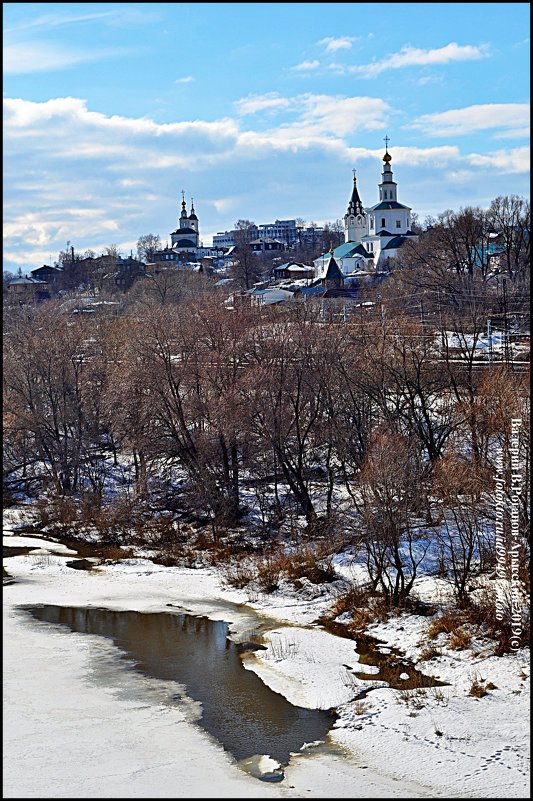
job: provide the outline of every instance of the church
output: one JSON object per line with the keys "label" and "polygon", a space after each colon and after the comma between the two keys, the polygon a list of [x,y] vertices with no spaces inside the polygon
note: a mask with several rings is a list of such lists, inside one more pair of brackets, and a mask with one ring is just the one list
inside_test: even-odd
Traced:
{"label": "church", "polygon": [[191,197],[191,210],[188,214],[184,191],[182,191],[181,211],[177,228],[170,233],[171,244],[160,250],[156,251],[151,255],[153,263],[166,262],[178,262],[182,264],[198,263],[202,259],[220,257],[220,248],[204,247],[200,240],[199,227],[199,221],[194,208],[194,202]]}
{"label": "church", "polygon": [[[386,149],[383,159],[381,181],[378,185],[379,202],[371,207],[365,209],[360,196],[354,169],[352,192],[344,219],[345,243],[334,249],[333,255],[344,276],[360,270],[387,270],[389,260],[395,257],[402,246],[409,240],[415,241],[419,238],[411,229],[411,208],[399,202],[397,184],[394,180],[391,164],[393,158],[388,151],[388,137],[385,137]],[[326,253],[314,261],[317,277],[322,276],[332,254]]]}

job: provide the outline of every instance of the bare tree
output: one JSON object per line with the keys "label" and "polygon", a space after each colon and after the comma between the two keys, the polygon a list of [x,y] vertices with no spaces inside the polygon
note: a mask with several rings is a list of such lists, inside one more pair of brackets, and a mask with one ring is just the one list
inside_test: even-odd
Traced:
{"label": "bare tree", "polygon": [[529,268],[530,246],[530,204],[528,200],[514,195],[509,196],[499,196],[492,201],[488,213],[488,218],[495,231],[499,235],[498,239],[499,245],[497,250],[503,253],[503,267],[508,273],[513,278],[525,273]]}
{"label": "bare tree", "polygon": [[403,606],[412,588],[420,565],[423,561],[429,546],[427,539],[419,534],[415,519],[426,495],[423,488],[424,474],[423,462],[413,442],[389,429],[384,428],[374,432],[359,477],[357,506],[361,515],[362,541],[366,556],[366,563],[374,589],[380,589],[387,603],[393,606]]}
{"label": "bare tree", "polygon": [[154,252],[161,249],[161,240],[159,235],[150,233],[139,237],[136,245],[137,249],[138,258],[146,263],[152,261]]}

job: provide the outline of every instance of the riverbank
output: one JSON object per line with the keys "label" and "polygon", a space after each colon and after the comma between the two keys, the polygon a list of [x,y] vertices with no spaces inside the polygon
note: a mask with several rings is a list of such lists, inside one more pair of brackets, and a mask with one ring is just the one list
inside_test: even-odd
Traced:
{"label": "riverbank", "polygon": [[[72,555],[53,553],[39,541],[39,553],[11,557],[4,563],[15,581],[4,591],[4,797],[217,797],[277,798],[438,797],[528,797],[528,665],[526,652],[507,657],[473,656],[474,651],[445,654],[426,669],[450,685],[405,702],[398,691],[383,685],[371,667],[360,665],[354,642],[336,637],[311,624],[332,602],[328,596],[309,598],[277,594],[250,599],[244,591],[226,589],[214,569],[167,568],[145,559],[124,560],[86,573],[66,566]],[[330,736],[335,748],[315,751],[312,747],[291,760],[283,782],[272,786],[245,775],[224,750],[194,723],[195,704],[168,704],[169,688],[140,676],[123,665],[110,641],[90,635],[74,634],[26,619],[16,608],[27,604],[89,605],[118,610],[163,611],[173,607],[230,623],[231,636],[238,641],[263,628],[267,650],[245,655],[245,665],[291,702],[314,708],[338,707],[339,718]],[[410,614],[374,628],[380,639],[416,658],[427,620]],[[480,699],[467,695],[474,674],[495,687]],[[15,532],[7,532],[10,544],[19,544]],[[354,671],[370,674],[370,680],[356,678]]]}

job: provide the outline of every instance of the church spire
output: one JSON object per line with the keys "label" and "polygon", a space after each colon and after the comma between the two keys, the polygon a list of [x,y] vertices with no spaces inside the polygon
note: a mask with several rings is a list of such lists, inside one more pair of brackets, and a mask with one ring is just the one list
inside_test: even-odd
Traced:
{"label": "church spire", "polygon": [[391,164],[392,157],[388,151],[388,143],[390,140],[387,135],[384,139],[386,147],[385,153],[382,159],[383,163],[382,178],[379,188],[379,193],[380,201],[397,201],[397,186],[394,180]]}
{"label": "church spire", "polygon": [[361,201],[357,186],[356,171],[357,170],[353,169],[353,185],[352,194],[348,206],[348,214],[364,214],[364,208]]}
{"label": "church spire", "polygon": [[352,193],[344,219],[345,235],[345,242],[358,242],[367,232],[367,226],[365,210],[358,191],[356,175],[356,171],[354,168],[353,173],[353,184]]}
{"label": "church spire", "polygon": [[185,193],[182,189],[181,195],[182,193],[182,202],[181,204],[182,208],[181,212],[180,217],[184,219],[187,218],[187,213],[185,199]]}

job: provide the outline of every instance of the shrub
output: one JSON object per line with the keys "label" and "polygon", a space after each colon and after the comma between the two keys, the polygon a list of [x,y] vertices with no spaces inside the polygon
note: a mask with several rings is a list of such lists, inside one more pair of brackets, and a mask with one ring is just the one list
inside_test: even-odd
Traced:
{"label": "shrub", "polygon": [[374,592],[369,585],[353,585],[349,590],[338,596],[332,608],[331,616],[336,617],[345,613],[350,614],[352,619],[347,625],[350,631],[362,632],[373,622],[386,620],[388,611],[386,603],[383,597]]}
{"label": "shrub", "polygon": [[[513,644],[518,640],[519,647],[524,647],[529,644],[530,634],[530,613],[524,602],[524,609],[522,610],[521,631],[520,635],[513,635],[512,616],[514,610],[513,601],[510,593],[497,599],[495,591],[491,589],[486,589],[468,602],[467,614],[469,621],[479,626],[484,633],[496,641],[496,655],[500,656],[513,650]],[[497,618],[498,608],[503,614],[503,620]]]}
{"label": "shrub", "polygon": [[258,563],[257,568],[257,574],[255,578],[255,582],[259,590],[266,593],[271,593],[278,589],[282,575],[282,569],[279,560],[274,557],[267,557]]}
{"label": "shrub", "polygon": [[473,679],[468,695],[474,697],[479,698],[483,697],[487,695],[487,690],[481,683],[479,679]]}
{"label": "shrub", "polygon": [[333,558],[332,554],[325,554],[321,548],[314,548],[308,545],[297,548],[292,554],[282,559],[281,567],[286,573],[288,579],[294,583],[303,578],[307,578],[312,584],[319,584],[333,581],[335,577],[335,571],[333,565]]}
{"label": "shrub", "polygon": [[257,569],[251,561],[246,559],[238,559],[235,562],[226,564],[222,569],[223,582],[226,586],[230,586],[238,589],[242,589],[250,585],[257,578]]}
{"label": "shrub", "polygon": [[111,545],[103,545],[98,548],[99,555],[104,559],[111,561],[117,561],[134,557],[134,553],[132,549],[128,548],[123,548]]}
{"label": "shrub", "polygon": [[48,527],[52,526],[60,529],[67,530],[73,527],[78,520],[78,505],[75,500],[69,497],[58,496],[51,499],[46,497],[38,500],[35,505],[37,516],[37,524],[42,527]]}
{"label": "shrub", "polygon": [[455,631],[460,624],[464,622],[464,618],[460,613],[453,611],[448,611],[432,620],[428,628],[427,633],[428,638],[433,639],[442,633],[450,634]]}
{"label": "shrub", "polygon": [[454,650],[464,650],[471,644],[472,636],[462,628],[459,628],[452,632],[450,640],[450,648]]}

